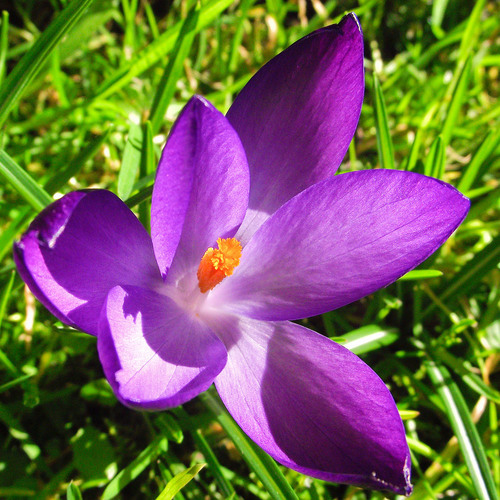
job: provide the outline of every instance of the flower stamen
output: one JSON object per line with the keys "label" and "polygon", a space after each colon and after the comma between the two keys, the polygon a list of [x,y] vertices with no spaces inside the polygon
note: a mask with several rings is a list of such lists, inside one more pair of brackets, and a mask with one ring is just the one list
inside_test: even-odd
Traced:
{"label": "flower stamen", "polygon": [[208,248],[201,260],[197,273],[200,291],[204,293],[212,289],[222,281],[226,277],[231,275],[235,267],[239,266],[242,250],[241,242],[234,238],[225,238],[227,239],[217,238],[218,249]]}

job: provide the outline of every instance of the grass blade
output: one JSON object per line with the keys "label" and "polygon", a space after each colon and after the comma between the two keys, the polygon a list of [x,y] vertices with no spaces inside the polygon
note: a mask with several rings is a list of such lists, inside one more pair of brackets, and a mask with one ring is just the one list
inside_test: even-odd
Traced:
{"label": "grass blade", "polygon": [[166,486],[157,498],[156,500],[172,500],[176,494],[194,478],[198,473],[206,464],[196,464],[176,475],[173,479],[168,482]]}
{"label": "grass blade", "polygon": [[441,136],[438,136],[433,142],[424,165],[424,174],[438,179],[442,179],[444,174],[445,166],[445,157],[444,144]]}
{"label": "grass blade", "polygon": [[212,474],[223,494],[227,497],[235,494],[235,491],[230,481],[225,476],[220,463],[212,449],[200,430],[195,426],[189,415],[182,407],[178,407],[174,411],[182,420],[189,429],[192,437],[196,444],[198,449],[203,455],[204,459],[207,463],[209,472]]}
{"label": "grass blade", "polygon": [[499,144],[500,138],[500,128],[497,128],[490,131],[474,155],[461,178],[459,183],[457,189],[463,192],[469,191],[478,177],[483,166],[490,156],[495,150]]}
{"label": "grass blade", "polygon": [[122,199],[127,199],[133,191],[134,183],[140,168],[142,152],[143,132],[141,127],[137,124],[131,123],[128,138],[125,147],[121,166],[118,177],[117,194]]}
{"label": "grass blade", "polygon": [[[118,90],[129,83],[132,79],[141,74],[155,64],[167,54],[171,52],[182,28],[183,22],[180,21],[163,34],[146,48],[137,54],[137,56],[131,64],[120,69],[103,83],[97,90],[94,98],[104,98]],[[232,4],[232,0],[212,0],[204,5],[200,10],[199,16],[197,20],[195,31],[198,32],[215,20],[221,13],[225,9]]]}
{"label": "grass blade", "polygon": [[400,334],[394,329],[384,329],[376,325],[368,325],[352,331],[340,337],[346,341],[340,344],[358,355],[378,349],[391,344],[397,340]]}
{"label": "grass blade", "polygon": [[414,270],[409,272],[397,280],[400,281],[406,281],[426,279],[434,278],[442,276],[443,272],[438,270],[426,269],[420,270]]}
{"label": "grass blade", "polygon": [[441,300],[449,299],[459,293],[464,294],[468,293],[489,271],[497,266],[500,255],[500,236],[498,236],[481,251],[475,255],[473,259],[466,263],[459,272],[454,275],[450,282],[445,285],[440,296]]}
{"label": "grass blade", "polygon": [[394,153],[386,109],[383,94],[378,79],[374,74],[374,92],[375,114],[376,133],[377,141],[377,146],[380,164],[382,168],[391,169],[395,169],[394,157]]}
{"label": "grass blade", "polygon": [[479,500],[493,500],[498,498],[487,460],[485,450],[461,393],[451,378],[447,369],[429,360],[426,365],[430,377],[445,406],[450,423],[458,440]]}
{"label": "grass blade", "polygon": [[66,492],[66,500],[82,500],[82,496],[79,488],[72,482],[71,481],[68,485]]}
{"label": "grass blade", "polygon": [[182,71],[184,62],[188,56],[194,40],[195,31],[199,15],[199,9],[196,9],[191,12],[183,23],[167,66],[162,76],[156,93],[153,102],[151,110],[151,124],[153,136],[159,131],[163,123],[165,114],[169,104],[175,92],[177,83]]}
{"label": "grass blade", "polygon": [[60,189],[74,176],[82,169],[86,162],[94,157],[108,137],[109,132],[107,132],[102,135],[93,138],[89,144],[77,154],[77,156],[73,158],[68,162],[68,166],[55,174],[48,180],[44,186],[45,190],[50,193],[54,193]]}
{"label": "grass blade", "polygon": [[484,29],[484,25],[481,21],[481,15],[488,0],[478,0],[474,3],[474,7],[468,20],[467,25],[463,34],[459,50],[459,61],[465,61],[474,44],[474,39],[477,33],[480,29]]}
{"label": "grass blade", "polygon": [[445,146],[449,144],[451,138],[458,119],[459,113],[465,96],[467,92],[467,88],[471,71],[472,60],[470,56],[466,61],[459,76],[447,111],[447,115],[441,133],[443,141]]}
{"label": "grass blade", "polygon": [[123,488],[133,480],[147,467],[163,452],[167,450],[168,446],[168,440],[164,437],[160,437],[156,439],[139,454],[136,459],[132,461],[129,465],[119,472],[110,482],[106,487],[102,495],[102,500],[108,500],[118,495]]}
{"label": "grass blade", "polygon": [[7,11],[2,11],[2,18],[0,32],[0,86],[4,79],[6,72],[6,64],[8,45],[9,14]]}
{"label": "grass blade", "polygon": [[42,34],[9,75],[0,90],[0,127],[3,125],[10,111],[16,104],[26,89],[36,76],[39,70],[44,66],[52,52],[60,40],[72,28],[88,7],[95,0],[73,0],[67,6]]}
{"label": "grass blade", "polygon": [[477,375],[473,372],[469,362],[457,358],[443,348],[437,348],[435,351],[435,357],[450,367],[454,373],[459,374],[467,385],[477,393],[486,397],[495,403],[500,404],[500,393],[496,390],[489,386]]}
{"label": "grass blade", "polygon": [[37,212],[42,210],[53,201],[50,195],[32,179],[32,177],[23,169],[4,151],[0,149],[0,176],[14,187],[21,197],[25,199]]}
{"label": "grass blade", "polygon": [[254,444],[250,440],[227,412],[221,403],[212,395],[207,391],[201,395],[203,402],[214,412],[218,421],[240,452],[241,452],[244,459],[262,482],[273,499],[278,500],[288,499],[289,500],[298,500],[298,498],[273,459]]}

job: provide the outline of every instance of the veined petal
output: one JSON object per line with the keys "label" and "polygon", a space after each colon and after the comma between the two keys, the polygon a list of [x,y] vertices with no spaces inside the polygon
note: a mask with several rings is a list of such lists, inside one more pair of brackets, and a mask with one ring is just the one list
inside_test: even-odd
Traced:
{"label": "veined petal", "polygon": [[236,237],[245,244],[260,224],[285,202],[309,186],[335,173],[345,155],[358,123],[364,92],[363,41],[360,27],[354,14],[349,14],[338,24],[321,29],[298,41],[261,68],[243,89],[228,112],[227,117],[238,133],[246,150],[252,179],[248,213]]}
{"label": "veined petal", "polygon": [[156,255],[163,277],[167,274],[168,268],[173,265],[172,274],[169,279],[173,281],[188,270],[196,269],[207,248],[214,245],[219,237],[225,238],[234,236],[244,216],[248,204],[249,174],[245,153],[237,135],[225,117],[203,98],[194,96],[185,107],[174,126],[164,149],[157,173],[152,200],[151,232]]}
{"label": "veined petal", "polygon": [[466,216],[470,204],[468,199],[451,186],[438,180],[414,173],[391,170],[373,170],[342,174],[321,182],[298,195],[277,211],[256,233],[243,250],[240,264],[232,276],[216,287],[209,295],[207,305],[226,308],[237,313],[260,319],[274,320],[297,319],[316,315],[345,305],[390,284],[430,256],[451,234]]}
{"label": "veined petal", "polygon": [[401,420],[391,395],[383,382],[370,368],[351,352],[323,336],[296,324],[287,322],[274,323],[233,316],[214,315],[208,322],[228,348],[228,363],[215,381],[216,387],[226,407],[244,431],[261,447],[283,465],[320,479],[380,489],[387,489],[404,494],[411,493],[410,474],[410,457]]}
{"label": "veined petal", "polygon": [[226,364],[227,354],[223,343],[203,324],[193,315],[189,315],[169,298],[153,291],[136,287],[115,287],[110,292],[102,312],[99,326],[98,345],[99,356],[106,376],[118,398],[126,405],[139,408],[157,410],[180,405],[207,389]]}
{"label": "veined petal", "polygon": [[14,258],[20,274],[38,300],[63,322],[97,336],[97,326],[101,309],[109,290],[118,284],[127,285],[154,286],[162,283],[155,259],[150,237],[133,213],[117,196],[106,190],[90,190],[70,193],[49,206],[37,216],[19,242],[14,245]]}

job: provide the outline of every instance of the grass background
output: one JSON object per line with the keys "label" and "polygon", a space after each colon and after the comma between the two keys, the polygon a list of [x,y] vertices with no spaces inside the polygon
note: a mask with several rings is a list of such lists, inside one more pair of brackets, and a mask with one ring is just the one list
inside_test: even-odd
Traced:
{"label": "grass background", "polygon": [[93,337],[65,328],[37,303],[16,274],[11,257],[12,243],[53,196],[89,186],[110,189],[127,201],[147,227],[154,169],[169,129],[179,111],[193,93],[202,94],[226,112],[237,92],[260,66],[298,38],[353,11],[359,16],[365,35],[366,96],[358,130],[342,166],[342,171],[383,167],[411,170],[432,175],[455,185],[473,201],[469,216],[449,241],[416,272],[360,302],[302,323],[352,348],[387,382],[403,415],[413,459],[414,499],[439,498],[479,499],[497,498],[500,476],[498,421],[498,368],[500,343],[499,298],[499,115],[500,11],[495,1],[431,0],[388,1],[267,1],[39,0],[1,1],[0,62],[0,498],[170,498],[185,484],[175,499],[223,498],[380,499],[388,495],[314,480],[279,466],[248,441],[230,418],[213,390],[173,411],[151,414],[135,412],[118,404],[102,374]]}

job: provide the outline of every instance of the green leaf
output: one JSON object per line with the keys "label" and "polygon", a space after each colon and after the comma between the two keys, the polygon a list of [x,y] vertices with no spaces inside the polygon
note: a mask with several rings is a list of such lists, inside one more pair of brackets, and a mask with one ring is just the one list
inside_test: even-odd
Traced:
{"label": "green leaf", "polygon": [[263,484],[273,499],[278,500],[298,500],[297,496],[283,475],[275,461],[249,439],[232,418],[217,398],[207,391],[200,396],[206,405],[214,413],[218,421],[242,455],[244,459]]}
{"label": "green leaf", "polygon": [[433,142],[432,144],[424,165],[424,174],[438,179],[442,179],[444,175],[445,165],[445,157],[444,144],[441,136],[438,136]]}
{"label": "green leaf", "polygon": [[0,33],[0,86],[4,79],[6,72],[6,63],[8,47],[8,41],[9,19],[9,15],[8,11],[2,11],[2,15]]}
{"label": "green leaf", "polygon": [[379,161],[382,168],[391,169],[395,169],[393,146],[384,99],[381,87],[377,77],[374,74],[374,93],[375,115],[375,121]]}
{"label": "green leaf", "polygon": [[433,29],[440,28],[446,9],[449,0],[434,0],[433,2],[431,20],[431,25]]}
{"label": "green leaf", "polygon": [[467,88],[471,71],[472,59],[470,56],[466,61],[461,71],[454,89],[442,130],[441,135],[443,140],[444,146],[448,145],[458,121],[459,113],[463,102],[467,92]]}
{"label": "green leaf", "polygon": [[116,397],[113,392],[109,384],[106,379],[103,378],[92,381],[86,384],[81,388],[80,392],[80,396],[84,399],[88,401],[94,401],[106,406],[112,406],[116,405],[117,401]]}
{"label": "green leaf", "polygon": [[57,191],[61,188],[84,167],[85,163],[94,157],[100,149],[103,143],[108,139],[109,131],[102,135],[93,138],[77,155],[69,161],[67,167],[54,174],[44,185],[45,190],[49,193],[53,193]]}
{"label": "green leaf", "polygon": [[196,464],[182,472],[176,475],[173,479],[169,481],[164,489],[157,498],[156,500],[169,500],[173,499],[176,494],[195,477],[198,473],[206,464]]}
{"label": "green leaf", "polygon": [[[13,271],[11,271],[9,279],[7,283],[1,294],[0,301],[0,331],[5,314],[11,295],[11,293],[16,273]],[[17,373],[17,369],[15,369],[14,373]]]}
{"label": "green leaf", "polygon": [[497,267],[500,256],[500,236],[497,236],[492,242],[479,252],[456,273],[450,281],[442,285],[443,290],[439,298],[444,301],[454,297],[459,294],[466,294],[475,287],[488,272]]}
{"label": "green leaf", "polygon": [[[179,21],[139,53],[129,65],[123,66],[103,83],[96,91],[95,98],[104,98],[128,84],[131,80],[150,68],[167,54],[171,53],[180,32],[184,23]],[[197,21],[195,30],[197,33],[211,23],[228,7],[232,4],[232,0],[211,0],[202,5]]]}
{"label": "green leaf", "polygon": [[406,165],[405,169],[409,171],[413,171],[417,165],[418,157],[419,152],[422,141],[423,133],[424,129],[421,127],[417,129],[415,136]]}
{"label": "green leaf", "polygon": [[160,454],[168,449],[168,441],[165,437],[159,436],[149,445],[124,469],[119,472],[110,482],[106,487],[102,495],[101,500],[108,500],[115,497],[123,490],[123,488],[133,480],[155,460]]}
{"label": "green leaf", "polygon": [[407,273],[401,277],[398,281],[406,281],[426,279],[434,278],[438,277],[443,276],[443,272],[438,270],[426,269],[420,270],[414,270]]}
{"label": "green leaf", "polygon": [[184,62],[188,56],[194,40],[195,31],[200,11],[199,9],[194,9],[188,16],[183,23],[173,49],[172,54],[162,76],[155,95],[151,109],[151,118],[150,118],[153,136],[159,131],[164,121],[164,117],[169,104],[176,90],[176,85],[182,73]]}
{"label": "green leaf", "polygon": [[394,329],[386,329],[382,328],[377,325],[368,325],[352,331],[346,334],[341,337],[344,341],[342,345],[353,352],[358,355],[378,349],[391,344],[397,340],[400,334]]}
{"label": "green leaf", "polygon": [[155,423],[164,436],[169,440],[179,444],[183,442],[184,436],[182,430],[174,416],[166,412],[164,412],[155,419]]}
{"label": "green leaf", "polygon": [[17,103],[26,89],[36,76],[39,71],[48,60],[52,52],[62,38],[75,24],[80,18],[88,7],[95,0],[72,0],[66,7],[42,34],[14,68],[7,78],[0,90],[0,127],[3,125],[10,111]]}
{"label": "green leaf", "polygon": [[66,500],[82,500],[82,496],[79,488],[71,481],[68,486],[66,492]]}
{"label": "green leaf", "polygon": [[6,181],[11,184],[18,193],[22,197],[38,212],[42,210],[53,201],[50,195],[32,179],[32,177],[13,160],[4,150],[0,150],[0,176]]}
{"label": "green leaf", "polygon": [[466,361],[457,358],[443,348],[435,348],[434,353],[435,357],[450,367],[453,371],[461,376],[463,381],[472,389],[477,393],[484,396],[495,403],[500,404],[500,392],[487,385],[480,377],[473,372],[470,363]]}
{"label": "green leaf", "polygon": [[488,133],[488,134],[474,155],[462,176],[457,187],[458,191],[465,192],[469,191],[478,177],[483,166],[491,155],[499,145],[500,137],[500,128],[495,128]]}
{"label": "green leaf", "polygon": [[15,386],[20,384],[36,375],[36,371],[33,373],[24,375],[6,383],[0,385],[0,393],[1,393]]}
{"label": "green leaf", "polygon": [[72,439],[73,457],[73,463],[85,480],[98,482],[96,484],[104,484],[116,471],[116,458],[114,450],[107,435],[90,425],[80,429]]}
{"label": "green leaf", "polygon": [[193,439],[196,444],[197,448],[203,455],[204,459],[207,463],[209,472],[210,472],[226,497],[229,497],[236,493],[230,481],[226,477],[221,465],[212,449],[200,430],[195,425],[189,414],[181,407],[179,407],[173,410],[182,420],[183,424],[188,428]]}
{"label": "green leaf", "polygon": [[142,152],[143,132],[141,126],[131,122],[128,138],[124,150],[122,162],[118,177],[117,194],[122,199],[128,198],[132,192],[136,178],[140,168]]}
{"label": "green leaf", "polygon": [[481,19],[481,15],[488,0],[476,0],[470,16],[469,16],[466,27],[462,36],[459,51],[459,62],[465,61],[469,54],[474,48],[474,40],[479,30],[484,29],[484,24]]}
{"label": "green leaf", "polygon": [[425,364],[430,377],[445,406],[449,421],[457,438],[474,485],[478,500],[494,500],[498,498],[487,460],[485,450],[477,430],[471,418],[469,410],[458,387],[453,381],[447,369],[429,360]]}

